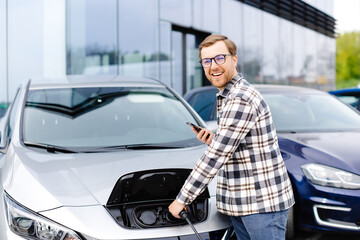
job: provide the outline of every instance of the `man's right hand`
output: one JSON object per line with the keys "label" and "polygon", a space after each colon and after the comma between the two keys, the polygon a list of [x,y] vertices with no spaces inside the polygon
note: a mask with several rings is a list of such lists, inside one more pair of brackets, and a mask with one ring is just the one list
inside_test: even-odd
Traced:
{"label": "man's right hand", "polygon": [[203,128],[202,129],[200,132],[197,132],[193,127],[193,131],[197,134],[197,139],[198,139],[202,142],[208,145],[210,145],[212,141],[214,135],[210,130]]}

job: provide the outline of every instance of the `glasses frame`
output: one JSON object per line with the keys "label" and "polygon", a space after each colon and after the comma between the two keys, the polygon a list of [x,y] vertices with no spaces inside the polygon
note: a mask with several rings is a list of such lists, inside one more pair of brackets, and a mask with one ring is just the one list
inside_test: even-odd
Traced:
{"label": "glasses frame", "polygon": [[[217,65],[221,65],[225,63],[226,61],[226,56],[232,56],[232,54],[228,53],[230,54],[219,54],[212,58],[204,58],[199,61],[201,65],[203,68],[207,68],[211,67],[213,61],[211,60],[215,60],[214,61]],[[219,56],[223,56],[224,58],[224,62],[222,63],[218,63],[216,60],[216,58]],[[206,60],[204,59],[209,60],[210,60],[210,65],[205,67],[203,64],[203,60]]]}

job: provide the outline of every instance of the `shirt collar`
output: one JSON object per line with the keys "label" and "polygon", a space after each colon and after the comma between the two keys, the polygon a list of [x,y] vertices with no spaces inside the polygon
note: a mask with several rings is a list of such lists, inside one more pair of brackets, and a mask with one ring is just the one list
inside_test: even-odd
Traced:
{"label": "shirt collar", "polygon": [[233,86],[239,81],[243,78],[242,77],[241,74],[236,75],[234,78],[233,77],[230,81],[221,92],[218,93],[217,96],[220,96],[225,98],[228,94]]}

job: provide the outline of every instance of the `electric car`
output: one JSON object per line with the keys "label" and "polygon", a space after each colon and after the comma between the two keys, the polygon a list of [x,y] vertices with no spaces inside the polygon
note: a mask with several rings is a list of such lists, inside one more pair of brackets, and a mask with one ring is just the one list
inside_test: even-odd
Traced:
{"label": "electric car", "polygon": [[[291,238],[298,226],[303,230],[360,234],[360,151],[358,147],[360,140],[360,117],[359,112],[343,103],[328,93],[313,89],[293,86],[265,85],[254,85],[261,93],[265,100],[269,104],[278,134],[280,149],[293,185],[296,203],[289,213],[287,229],[287,236]],[[216,94],[218,90],[211,86],[190,90],[184,97],[206,122],[208,126],[216,124]]]}
{"label": "electric car", "polygon": [[[192,229],[185,220],[174,218],[168,211],[168,205],[173,201],[196,162],[206,149],[206,145],[201,143],[186,122],[190,122],[204,127],[205,123],[183,98],[167,86],[155,80],[139,78],[113,77],[98,77],[93,78],[81,77],[70,77],[62,79],[33,79],[20,86],[12,103],[1,122],[0,163],[0,239],[70,239],[74,240],[97,239],[119,240],[124,239],[197,239]],[[230,220],[216,210],[215,195],[216,179],[205,190],[187,209],[190,221],[203,239],[220,239],[229,234]]]}

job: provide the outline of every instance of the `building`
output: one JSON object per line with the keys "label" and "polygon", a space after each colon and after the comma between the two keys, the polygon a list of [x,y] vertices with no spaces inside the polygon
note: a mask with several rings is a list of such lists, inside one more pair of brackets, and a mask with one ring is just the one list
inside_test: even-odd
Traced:
{"label": "building", "polygon": [[169,85],[182,94],[190,89],[209,84],[205,78],[198,57],[198,45],[208,34],[217,33],[229,36],[238,46],[239,68],[247,80],[256,83],[304,85],[325,90],[335,89],[335,21],[333,17],[333,0],[159,0],[15,0],[0,0],[0,104],[3,108],[12,100],[19,82],[38,76],[57,77],[70,74],[101,75],[126,75],[156,78]]}

